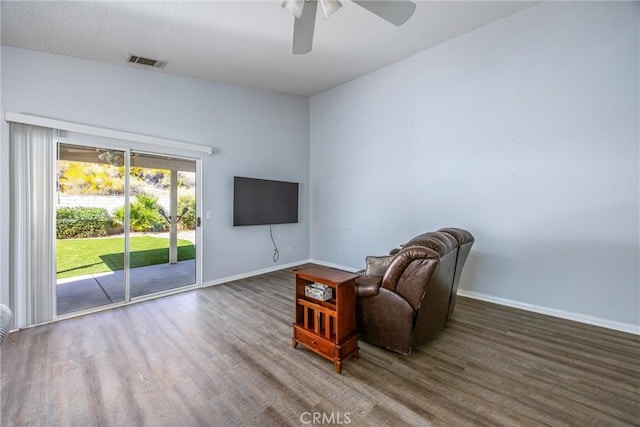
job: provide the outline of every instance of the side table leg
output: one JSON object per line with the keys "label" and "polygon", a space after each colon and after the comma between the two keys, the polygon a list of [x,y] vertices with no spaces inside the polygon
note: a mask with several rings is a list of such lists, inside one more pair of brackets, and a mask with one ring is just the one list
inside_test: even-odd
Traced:
{"label": "side table leg", "polygon": [[291,344],[293,348],[297,348],[297,344],[298,344],[295,338],[292,338],[292,344]]}
{"label": "side table leg", "polygon": [[340,374],[342,369],[342,361],[340,360],[335,360],[334,363],[334,368],[336,373]]}

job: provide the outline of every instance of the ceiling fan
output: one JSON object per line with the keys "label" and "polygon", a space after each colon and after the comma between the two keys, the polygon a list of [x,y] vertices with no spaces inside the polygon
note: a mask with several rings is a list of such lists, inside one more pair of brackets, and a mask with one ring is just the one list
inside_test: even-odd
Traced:
{"label": "ceiling fan", "polygon": [[[317,7],[319,2],[325,19],[342,7],[342,4],[337,0],[284,0],[282,7],[288,10],[295,18],[294,24],[293,45],[292,54],[304,54],[310,52],[312,48],[313,37]],[[399,26],[406,22],[413,14],[417,4],[407,0],[351,0],[357,5],[373,13],[396,26]]]}
{"label": "ceiling fan", "polygon": [[106,162],[114,166],[120,167],[124,165],[124,152],[115,150],[101,150],[97,156],[100,161]]}

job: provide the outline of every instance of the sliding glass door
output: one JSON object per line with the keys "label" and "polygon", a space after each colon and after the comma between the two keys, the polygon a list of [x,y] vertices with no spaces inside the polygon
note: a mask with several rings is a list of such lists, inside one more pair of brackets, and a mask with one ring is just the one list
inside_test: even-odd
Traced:
{"label": "sliding glass door", "polygon": [[59,143],[57,160],[56,253],[57,279],[56,291],[58,316],[94,309],[105,305],[122,303],[138,298],[196,284],[196,160],[113,148]]}
{"label": "sliding glass door", "polygon": [[113,150],[102,147],[91,147],[59,143],[57,153],[56,232],[56,276],[57,314],[61,315],[125,301],[125,244],[123,220],[116,220],[113,212],[124,211],[125,201],[125,151]]}
{"label": "sliding glass door", "polygon": [[130,224],[129,228],[130,242],[130,296],[134,298],[181,287],[196,283],[196,252],[195,248],[196,224],[196,164],[195,160],[138,152],[131,152],[130,169]]}

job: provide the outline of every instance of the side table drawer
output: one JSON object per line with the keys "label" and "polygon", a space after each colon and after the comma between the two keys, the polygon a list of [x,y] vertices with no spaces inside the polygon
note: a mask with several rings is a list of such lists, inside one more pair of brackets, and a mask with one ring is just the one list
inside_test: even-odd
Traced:
{"label": "side table drawer", "polygon": [[294,338],[306,346],[310,349],[320,354],[332,359],[338,356],[336,353],[336,345],[310,332],[306,331],[302,328],[294,326]]}

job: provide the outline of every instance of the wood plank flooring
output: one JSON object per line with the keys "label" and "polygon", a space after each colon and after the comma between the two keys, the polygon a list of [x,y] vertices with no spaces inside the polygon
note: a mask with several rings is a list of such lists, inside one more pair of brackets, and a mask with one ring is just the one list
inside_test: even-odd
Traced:
{"label": "wood plank flooring", "polygon": [[459,297],[455,315],[437,339],[406,357],[361,342],[360,359],[345,361],[342,375],[334,374],[332,363],[301,347],[291,349],[291,324],[293,320],[293,275],[288,269],[21,331],[10,334],[1,349],[1,425],[142,426],[261,426],[337,424],[359,426],[482,425],[572,426],[640,425],[640,337]]}

